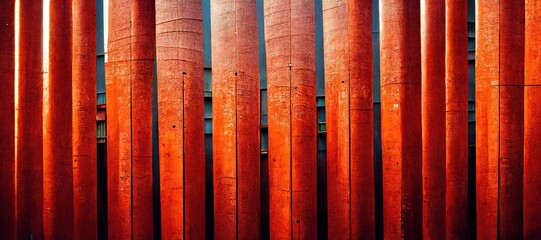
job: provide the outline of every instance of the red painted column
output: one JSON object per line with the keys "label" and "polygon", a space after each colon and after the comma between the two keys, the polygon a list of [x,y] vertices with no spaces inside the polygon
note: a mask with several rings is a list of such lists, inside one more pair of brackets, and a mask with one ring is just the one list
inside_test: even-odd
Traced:
{"label": "red painted column", "polygon": [[45,83],[44,107],[43,158],[43,188],[44,194],[43,203],[44,207],[43,216],[45,238],[56,239],[68,239],[74,237],[73,171],[72,156],[72,129],[68,126],[72,126],[72,57],[71,6],[71,0],[51,0],[50,5],[50,21],[49,30],[48,79]]}
{"label": "red painted column", "polygon": [[73,187],[74,219],[74,239],[97,239],[97,180],[96,115],[96,52],[96,7],[92,1],[80,0],[72,0],[73,7],[72,20],[72,75],[72,131]]}
{"label": "red painted column", "polygon": [[204,108],[203,49],[202,2],[197,0],[181,1],[174,1],[156,0],[156,38],[157,62],[158,114],[160,173],[160,186],[162,239],[201,239],[205,238],[205,175],[204,138]]}
{"label": "red painted column", "polygon": [[257,12],[256,1],[250,0],[237,0],[233,1],[213,0],[211,4],[212,37],[213,103],[213,129],[214,215],[214,238],[219,239],[257,239],[261,237],[260,228],[260,157],[259,116],[260,96],[259,77]]}
{"label": "red painted column", "polygon": [[493,158],[489,160],[489,124],[491,93],[491,85],[493,80],[498,79],[499,66],[498,62],[499,56],[499,38],[497,37],[499,33],[499,7],[498,0],[477,0],[476,29],[476,79],[475,83],[476,95],[476,167],[476,203],[477,225],[477,239],[497,239],[498,219],[498,161]]}
{"label": "red painted column", "polygon": [[43,49],[42,42],[43,6],[41,1],[21,0],[19,4],[19,51],[16,57],[18,61],[18,87],[16,129],[16,194],[16,223],[17,239],[39,239],[43,238],[43,134],[42,117],[43,96],[42,55]]}
{"label": "red painted column", "polygon": [[374,176],[373,163],[373,108],[372,93],[373,89],[372,72],[372,1],[343,1],[323,1],[323,12],[325,47],[326,98],[327,134],[327,178],[328,186],[328,212],[329,236],[345,239],[373,239],[375,234]]}
{"label": "red painted column", "polygon": [[445,38],[445,2],[440,0],[427,0],[421,8],[421,33],[422,87],[421,91],[422,127],[422,171],[423,179],[422,188],[423,203],[422,207],[423,223],[423,238],[428,239],[441,239],[445,234],[445,194],[446,190],[445,153],[446,149],[445,104]]}
{"label": "red painted column", "polygon": [[270,215],[270,238],[275,239],[315,239],[317,231],[317,194],[316,127],[315,65],[314,14],[314,2],[307,0],[298,0],[286,2],[276,1],[265,1],[264,5],[267,60],[269,128],[269,173]]}
{"label": "red painted column", "polygon": [[383,179],[384,239],[420,239],[422,235],[422,163],[421,159],[422,155],[421,120],[421,55],[420,32],[420,1],[398,0],[380,0],[381,60],[382,135]]}
{"label": "red painted column", "polygon": [[541,161],[538,160],[541,155],[541,115],[541,110],[538,106],[541,101],[541,77],[541,53],[539,47],[541,40],[541,1],[537,0],[526,0],[525,17],[525,77],[524,81],[525,85],[524,99],[525,103],[524,108],[524,191],[524,239],[536,239],[541,238],[541,208],[538,206],[541,201],[541,173]]}
{"label": "red painted column", "polygon": [[1,3],[0,8],[0,59],[2,59],[0,66],[0,82],[2,86],[0,90],[0,120],[0,190],[0,206],[3,206],[0,212],[0,239],[15,239],[15,166],[15,97],[14,92],[15,60],[15,0],[6,0]]}
{"label": "red painted column", "polygon": [[150,0],[124,1],[119,0],[109,2],[109,34],[108,55],[109,63],[106,71],[109,75],[107,81],[108,95],[108,140],[114,143],[108,145],[108,160],[109,202],[108,206],[109,220],[109,228],[118,230],[109,232],[109,237],[113,239],[123,239],[127,238],[148,239],[153,237],[152,171],[152,80],[154,62],[155,30],[155,20],[154,1]]}
{"label": "red painted column", "polygon": [[446,0],[446,44],[445,48],[446,70],[445,76],[446,88],[446,128],[446,173],[445,228],[446,239],[468,239],[468,233],[468,123],[468,43],[467,14],[468,0]]}

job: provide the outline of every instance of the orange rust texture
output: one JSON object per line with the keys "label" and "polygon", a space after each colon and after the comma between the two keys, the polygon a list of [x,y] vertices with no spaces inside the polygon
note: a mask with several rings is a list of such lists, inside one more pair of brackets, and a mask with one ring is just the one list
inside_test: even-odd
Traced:
{"label": "orange rust texture", "polygon": [[541,1],[537,0],[526,0],[525,16],[525,77],[524,81],[525,85],[524,99],[525,103],[524,126],[524,239],[537,239],[541,238],[541,209],[539,205],[541,198],[541,163],[539,159],[541,155],[541,110],[538,106],[541,101],[541,90],[539,86],[541,85],[541,49],[538,47],[541,42]]}
{"label": "orange rust texture", "polygon": [[233,1],[211,0],[212,33],[213,103],[213,110],[214,192],[214,211],[215,231],[213,236],[217,239],[260,239],[260,183],[259,112],[260,100],[258,48],[258,33],[256,1],[250,0],[237,0]]}
{"label": "orange rust texture", "polygon": [[499,76],[499,8],[498,0],[477,0],[476,31],[476,79],[475,83],[476,95],[476,178],[476,193],[477,239],[497,239],[498,217],[498,162],[493,158],[489,160],[489,124],[491,93],[491,81],[497,80]]}
{"label": "orange rust texture", "polygon": [[45,93],[43,101],[43,120],[44,124],[43,133],[43,210],[44,237],[50,239],[68,239],[74,237],[73,227],[74,213],[73,197],[72,142],[72,115],[72,53],[71,42],[72,38],[71,25],[71,0],[51,0],[50,5],[50,26],[48,30],[50,38],[48,60],[49,65],[48,80],[45,86]]}
{"label": "orange rust texture", "polygon": [[2,62],[0,65],[0,82],[2,86],[0,88],[0,168],[0,206],[3,206],[0,215],[0,239],[15,239],[15,140],[15,115],[14,88],[15,44],[15,0],[4,0],[0,5],[0,58]]}
{"label": "orange rust texture", "polygon": [[328,1],[323,1],[323,13],[325,45],[326,99],[327,125],[327,168],[328,196],[329,236],[345,239],[373,239],[375,234],[375,227],[373,153],[373,108],[372,93],[373,89],[372,74],[372,1],[368,0],[358,1]]}
{"label": "orange rust texture", "polygon": [[437,0],[427,0],[421,8],[421,34],[422,84],[421,96],[422,108],[422,163],[423,181],[422,185],[423,199],[422,213],[423,217],[423,238],[428,239],[441,239],[445,232],[445,193],[446,175],[445,168],[446,130],[445,123],[446,111],[445,75],[445,1]]}
{"label": "orange rust texture", "polygon": [[203,57],[202,2],[196,0],[182,1],[176,1],[156,0],[156,25],[158,108],[158,112],[161,210],[162,239],[205,239],[205,191],[203,187],[205,182],[204,140]]}
{"label": "orange rust texture", "polygon": [[266,47],[267,55],[269,130],[269,153],[270,239],[316,239],[317,225],[316,133],[315,58],[314,22],[315,6],[312,0],[298,0],[286,2],[275,0],[264,1]]}
{"label": "orange rust texture", "polygon": [[73,192],[74,214],[74,239],[97,239],[97,175],[96,120],[96,16],[96,7],[92,1],[80,0],[72,0],[73,7],[72,22],[72,75],[73,80],[72,85],[72,126]]}
{"label": "orange rust texture", "polygon": [[17,57],[19,62],[18,79],[18,94],[17,125],[16,134],[17,138],[16,153],[16,239],[43,239],[43,140],[42,136],[43,130],[42,125],[43,121],[42,114],[43,87],[42,64],[42,15],[42,1],[20,0],[19,23],[20,32],[19,39],[19,53]]}
{"label": "orange rust texture", "polygon": [[111,239],[124,239],[128,238],[149,239],[153,237],[152,175],[152,113],[152,82],[155,36],[155,16],[153,0],[116,0],[109,2],[109,34],[107,74],[108,104],[107,112],[108,118],[108,216],[109,229],[116,229],[108,232]]}
{"label": "orange rust texture", "polygon": [[446,0],[446,44],[445,49],[446,53],[445,57],[446,65],[445,79],[446,87],[446,124],[446,176],[445,187],[446,191],[445,202],[445,233],[446,239],[468,239],[468,204],[468,54],[467,37],[468,31],[467,26],[468,4],[468,0]]}
{"label": "orange rust texture", "polygon": [[421,55],[420,32],[420,1],[398,0],[380,0],[381,56],[382,136],[383,184],[384,239],[420,239],[422,235],[422,222],[421,218],[422,206],[422,171],[421,150],[422,141],[421,134]]}

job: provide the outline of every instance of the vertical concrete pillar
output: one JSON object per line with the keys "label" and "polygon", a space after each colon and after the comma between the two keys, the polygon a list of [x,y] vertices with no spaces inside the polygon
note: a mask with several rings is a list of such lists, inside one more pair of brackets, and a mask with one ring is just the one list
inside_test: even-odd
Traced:
{"label": "vertical concrete pillar", "polygon": [[15,94],[14,90],[15,62],[15,0],[5,0],[0,5],[0,59],[2,59],[0,66],[0,96],[0,127],[0,190],[0,206],[3,206],[0,212],[0,239],[15,239],[15,179]]}
{"label": "vertical concrete pillar", "polygon": [[380,0],[381,74],[382,122],[383,189],[384,237],[390,239],[420,239],[422,235],[422,171],[421,104],[421,74],[420,1],[398,0]]}
{"label": "vertical concrete pillar", "polygon": [[148,239],[153,237],[152,173],[152,78],[154,62],[155,30],[154,0],[111,0],[109,4],[109,34],[107,74],[106,82],[108,91],[107,95],[108,135],[108,218],[109,229],[117,229],[109,232],[109,238],[114,239],[124,239],[129,238]]}
{"label": "vertical concrete pillar", "polygon": [[541,208],[538,206],[541,201],[541,173],[541,161],[538,160],[541,155],[541,110],[538,106],[541,101],[541,49],[538,47],[541,43],[541,1],[537,0],[526,0],[525,17],[525,73],[524,112],[524,198],[524,239],[534,239],[541,238]]}
{"label": "vertical concrete pillar", "polygon": [[51,0],[50,5],[50,18],[49,31],[48,79],[45,83],[44,108],[43,115],[44,119],[43,138],[43,207],[44,237],[52,239],[66,239],[73,238],[74,219],[72,145],[72,124],[72,61],[71,0]]}
{"label": "vertical concrete pillar", "polygon": [[445,140],[445,95],[445,2],[440,0],[423,0],[424,4],[421,4],[421,31],[422,87],[421,92],[422,114],[422,174],[423,178],[422,187],[423,204],[422,208],[423,222],[423,238],[428,239],[440,239],[445,233],[445,151],[446,147]]}
{"label": "vertical concrete pillar", "polygon": [[373,166],[373,107],[372,94],[373,90],[372,71],[372,0],[352,1],[345,0],[337,1],[325,0],[323,4],[323,17],[325,44],[325,56],[327,144],[328,220],[329,236],[345,239],[373,239],[375,235],[374,171]]}
{"label": "vertical concrete pillar", "polygon": [[212,81],[213,99],[213,124],[214,208],[214,238],[219,239],[256,239],[261,237],[260,228],[260,164],[259,109],[260,103],[257,8],[254,0],[237,0],[233,1],[211,0],[212,39],[212,59],[213,77]]}
{"label": "vertical concrete pillar", "polygon": [[201,239],[205,238],[205,184],[204,129],[204,111],[203,50],[202,2],[197,0],[179,1],[156,0],[156,32],[158,107],[159,149],[160,169],[160,188],[162,239]]}
{"label": "vertical concrete pillar", "polygon": [[265,30],[267,57],[269,129],[269,183],[270,205],[270,238],[275,239],[315,239],[317,231],[317,184],[316,137],[317,133],[316,124],[315,68],[314,11],[315,6],[313,1],[305,0],[286,1],[270,0],[264,2]]}
{"label": "vertical concrete pillar", "polygon": [[446,67],[445,77],[446,91],[446,109],[445,113],[446,119],[446,182],[445,187],[446,191],[445,204],[445,234],[447,239],[468,239],[468,233],[468,122],[468,31],[467,26],[468,4],[468,0],[448,0],[445,2],[446,8],[446,29],[445,33],[446,39],[445,51]]}
{"label": "vertical concrete pillar", "polygon": [[43,95],[42,57],[43,49],[42,42],[43,6],[42,1],[19,0],[19,28],[18,53],[16,57],[19,61],[17,74],[18,82],[16,133],[17,138],[16,147],[16,222],[17,239],[43,239],[43,127],[42,123]]}
{"label": "vertical concrete pillar", "polygon": [[96,7],[93,1],[79,0],[72,0],[72,67],[72,131],[73,187],[74,219],[74,239],[81,239],[85,238],[92,239],[97,239],[97,179],[96,116],[97,109],[96,88]]}

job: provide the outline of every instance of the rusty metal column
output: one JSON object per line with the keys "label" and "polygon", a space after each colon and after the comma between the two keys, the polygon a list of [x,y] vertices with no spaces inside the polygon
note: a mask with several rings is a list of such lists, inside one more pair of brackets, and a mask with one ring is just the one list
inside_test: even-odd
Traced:
{"label": "rusty metal column", "polygon": [[109,229],[116,229],[109,232],[109,238],[114,239],[124,239],[128,238],[149,239],[153,237],[152,173],[152,80],[155,45],[155,13],[153,0],[115,0],[109,2],[109,34],[107,75],[108,155],[108,219]]}
{"label": "rusty metal column", "polygon": [[213,140],[214,206],[214,238],[219,239],[257,239],[261,237],[260,228],[260,146],[259,127],[260,123],[259,114],[260,98],[258,48],[258,33],[256,1],[250,0],[237,0],[233,1],[211,0],[212,38],[212,61],[213,77],[212,81],[213,103]]}
{"label": "rusty metal column", "polygon": [[326,0],[323,4],[323,13],[325,45],[326,101],[327,131],[327,164],[329,236],[345,239],[373,239],[375,235],[374,171],[373,166],[373,109],[372,92],[373,88],[372,73],[372,0],[355,1],[351,0],[332,1]]}
{"label": "rusty metal column", "polygon": [[446,8],[446,43],[445,47],[446,71],[445,77],[446,87],[446,160],[446,176],[445,187],[446,191],[445,210],[445,231],[446,239],[468,239],[468,193],[468,46],[467,37],[468,31],[467,26],[468,4],[468,0],[445,0]]}
{"label": "rusty metal column", "polygon": [[380,0],[381,58],[381,87],[382,109],[382,145],[383,167],[383,180],[384,238],[389,239],[420,239],[422,235],[422,222],[421,218],[422,206],[422,157],[421,118],[421,55],[420,32],[420,1],[400,0]]}
{"label": "rusty metal column", "polygon": [[72,122],[73,176],[74,232],[74,239],[97,239],[97,178],[96,117],[97,111],[96,102],[96,6],[93,1],[79,0],[72,0],[73,7],[72,18],[72,77],[73,81],[72,86]]}
{"label": "rusty metal column", "polygon": [[269,130],[269,176],[270,208],[270,239],[315,239],[317,231],[317,185],[316,136],[317,132],[316,119],[315,58],[315,43],[314,2],[310,0],[281,1],[275,0],[264,1],[266,49],[267,55]]}
{"label": "rusty metal column", "polygon": [[43,103],[44,112],[43,145],[43,205],[44,237],[52,239],[68,239],[74,237],[73,226],[74,215],[73,194],[72,137],[72,113],[72,61],[71,0],[50,0],[50,24],[48,29],[50,38],[48,59],[49,67],[48,80],[44,85],[45,93]]}
{"label": "rusty metal column", "polygon": [[156,0],[156,44],[157,56],[158,120],[159,138],[161,219],[163,239],[205,239],[205,191],[203,187],[205,182],[204,123],[204,112],[203,49],[202,4],[200,0],[176,1]]}
{"label": "rusty metal column", "polygon": [[541,101],[541,66],[541,54],[539,46],[541,43],[541,1],[537,0],[526,0],[525,21],[525,86],[524,99],[525,103],[524,136],[524,239],[536,239],[541,238],[541,208],[538,206],[541,201],[540,195],[541,189],[541,161],[538,160],[541,155],[541,110],[538,106]]}
{"label": "rusty metal column", "polygon": [[205,192],[203,188],[205,167],[204,154],[204,129],[203,120],[204,113],[203,98],[203,59],[202,12],[201,1],[179,1],[173,2],[156,0],[156,23],[158,94],[160,161],[162,235],[163,239],[184,238],[202,239],[205,235],[205,213],[204,206]]}
{"label": "rusty metal column", "polygon": [[18,84],[16,136],[17,136],[16,147],[16,200],[16,223],[17,239],[43,239],[43,128],[42,124],[43,94],[42,58],[43,48],[42,44],[43,6],[43,1],[19,0],[19,50],[17,55],[18,61],[18,70],[17,74]]}
{"label": "rusty metal column", "polygon": [[445,151],[446,147],[445,140],[445,95],[445,1],[439,0],[423,0],[424,4],[421,4],[421,27],[422,91],[421,95],[422,109],[422,143],[423,201],[423,238],[428,239],[441,239],[445,234],[445,165]]}
{"label": "rusty metal column", "polygon": [[0,143],[0,187],[0,206],[3,206],[0,215],[0,239],[16,239],[15,230],[16,230],[15,219],[15,123],[15,95],[14,91],[15,61],[15,0],[4,0],[0,5],[0,58],[2,62],[0,65]]}

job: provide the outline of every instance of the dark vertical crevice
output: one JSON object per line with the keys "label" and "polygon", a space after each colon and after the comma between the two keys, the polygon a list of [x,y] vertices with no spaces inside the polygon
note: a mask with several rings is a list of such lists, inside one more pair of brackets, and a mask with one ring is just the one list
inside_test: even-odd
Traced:
{"label": "dark vertical crevice", "polygon": [[154,210],[153,213],[154,235],[154,239],[161,239],[161,221],[160,188],[160,176],[159,155],[158,124],[158,113],[157,90],[157,62],[155,57],[154,62],[153,78],[152,91],[152,161],[153,191],[153,206]]}

